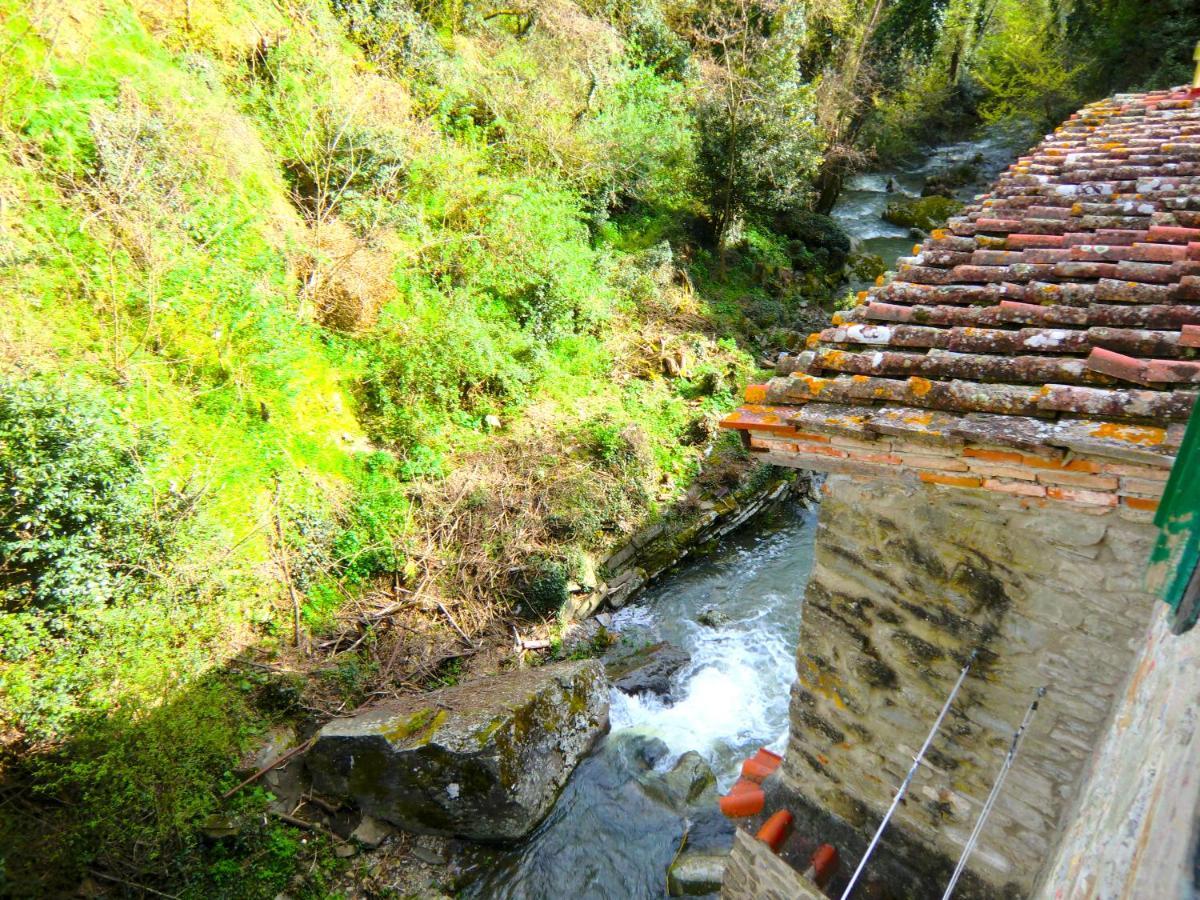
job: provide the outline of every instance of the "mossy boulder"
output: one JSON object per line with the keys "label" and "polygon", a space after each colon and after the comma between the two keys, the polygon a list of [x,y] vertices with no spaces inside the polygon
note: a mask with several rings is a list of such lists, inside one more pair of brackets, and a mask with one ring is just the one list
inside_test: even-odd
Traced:
{"label": "mossy boulder", "polygon": [[574,767],[608,727],[608,685],[601,665],[592,659],[511,672],[384,705],[354,717],[327,724],[306,758],[315,792],[353,801],[366,813],[413,831],[491,841],[511,841],[528,834],[549,811]]}
{"label": "mossy boulder", "polygon": [[631,650],[618,647],[606,658],[606,672],[613,685],[626,694],[652,693],[662,695],[669,695],[672,687],[672,679],[676,672],[690,662],[690,655],[685,651],[666,642],[660,642]]}
{"label": "mossy boulder", "polygon": [[903,227],[918,228],[924,231],[930,231],[944,224],[948,218],[954,215],[963,208],[963,204],[956,200],[941,196],[931,196],[918,198],[899,198],[888,203],[882,216],[885,221]]}
{"label": "mossy boulder", "polygon": [[886,272],[887,267],[881,255],[864,252],[854,254],[850,257],[847,267],[850,274],[856,279],[863,281],[873,281]]}

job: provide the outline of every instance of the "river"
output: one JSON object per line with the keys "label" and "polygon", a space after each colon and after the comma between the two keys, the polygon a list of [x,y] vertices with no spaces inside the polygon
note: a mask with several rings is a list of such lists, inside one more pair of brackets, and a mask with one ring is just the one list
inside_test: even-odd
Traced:
{"label": "river", "polygon": [[[955,198],[964,202],[970,201],[989,184],[1011,163],[1018,148],[1025,146],[1025,136],[992,129],[973,139],[933,147],[892,168],[858,174],[849,178],[831,216],[854,241],[858,251],[879,255],[890,270],[899,257],[910,255],[918,237],[911,229],[886,222],[882,217],[887,204],[901,196],[920,196],[927,178],[959,164],[967,163],[972,170],[970,180],[954,190]],[[857,290],[865,285],[851,284]]]}
{"label": "river", "polygon": [[[677,570],[613,617],[612,627],[624,641],[640,644],[665,640],[690,652],[691,661],[673,677],[672,703],[645,694],[634,698],[612,689],[610,732],[575,772],[551,814],[531,837],[510,852],[484,852],[466,864],[466,896],[502,900],[639,900],[664,896],[666,871],[687,829],[689,847],[730,845],[733,831],[715,810],[678,809],[656,787],[682,754],[695,750],[708,762],[723,789],[736,779],[741,760],[763,746],[782,749],[787,730],[789,689],[793,680],[800,605],[812,560],[815,513],[791,502],[727,539],[716,551]],[[718,628],[701,624],[696,618],[710,606],[727,618]]]}

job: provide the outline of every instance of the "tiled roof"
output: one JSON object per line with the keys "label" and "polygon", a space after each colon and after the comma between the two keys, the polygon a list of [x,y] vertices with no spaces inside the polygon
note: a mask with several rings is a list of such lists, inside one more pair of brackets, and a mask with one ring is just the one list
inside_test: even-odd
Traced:
{"label": "tiled roof", "polygon": [[780,358],[776,379],[747,391],[748,404],[724,422],[725,426],[769,434],[764,418],[786,427],[869,438],[892,433],[909,421],[953,439],[1020,448],[1056,447],[1168,465],[1200,390],[1200,96],[1183,90],[1116,97],[1083,108],[1001,176],[992,189],[900,261],[893,279],[861,294],[859,306],[810,339],[805,352]]}

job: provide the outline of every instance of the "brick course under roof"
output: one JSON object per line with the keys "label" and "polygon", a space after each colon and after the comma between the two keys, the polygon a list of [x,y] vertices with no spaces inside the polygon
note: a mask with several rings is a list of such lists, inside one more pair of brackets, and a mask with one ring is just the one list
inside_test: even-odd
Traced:
{"label": "brick course under roof", "polygon": [[753,448],[776,453],[779,440],[792,440],[794,456],[830,457],[820,441],[796,442],[797,433],[876,441],[882,436],[949,448],[966,444],[1114,458],[1139,465],[1169,468],[1200,390],[1200,94],[1183,90],[1117,96],[1081,109],[998,179],[992,189],[899,262],[893,279],[861,294],[859,306],[810,339],[805,352],[780,358],[775,379],[747,390],[746,404],[721,424],[753,435]]}

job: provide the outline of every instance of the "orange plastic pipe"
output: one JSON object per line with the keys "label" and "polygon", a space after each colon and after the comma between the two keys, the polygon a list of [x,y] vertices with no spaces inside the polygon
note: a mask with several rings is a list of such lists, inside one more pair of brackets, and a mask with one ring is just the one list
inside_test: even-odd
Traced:
{"label": "orange plastic pipe", "polygon": [[755,786],[749,789],[733,792],[719,799],[719,808],[726,817],[737,818],[755,815],[763,809],[765,802],[765,797],[762,789]]}
{"label": "orange plastic pipe", "polygon": [[754,758],[756,761],[768,766],[773,770],[778,767],[782,760],[781,756],[762,747],[756,754]]}
{"label": "orange plastic pipe", "polygon": [[836,848],[828,844],[823,844],[816,850],[811,858],[809,868],[805,874],[820,887],[824,888],[836,872],[839,864],[839,858]]}
{"label": "orange plastic pipe", "polygon": [[757,783],[749,779],[743,777],[738,779],[731,788],[729,792],[731,794],[759,788]]}
{"label": "orange plastic pipe", "polygon": [[792,814],[786,810],[779,810],[766,820],[757,832],[756,838],[766,843],[774,853],[778,853],[792,830],[793,820]]}
{"label": "orange plastic pipe", "polygon": [[776,767],[765,764],[761,762],[756,758],[744,760],[741,770],[742,777],[756,783],[760,783],[773,773]]}

